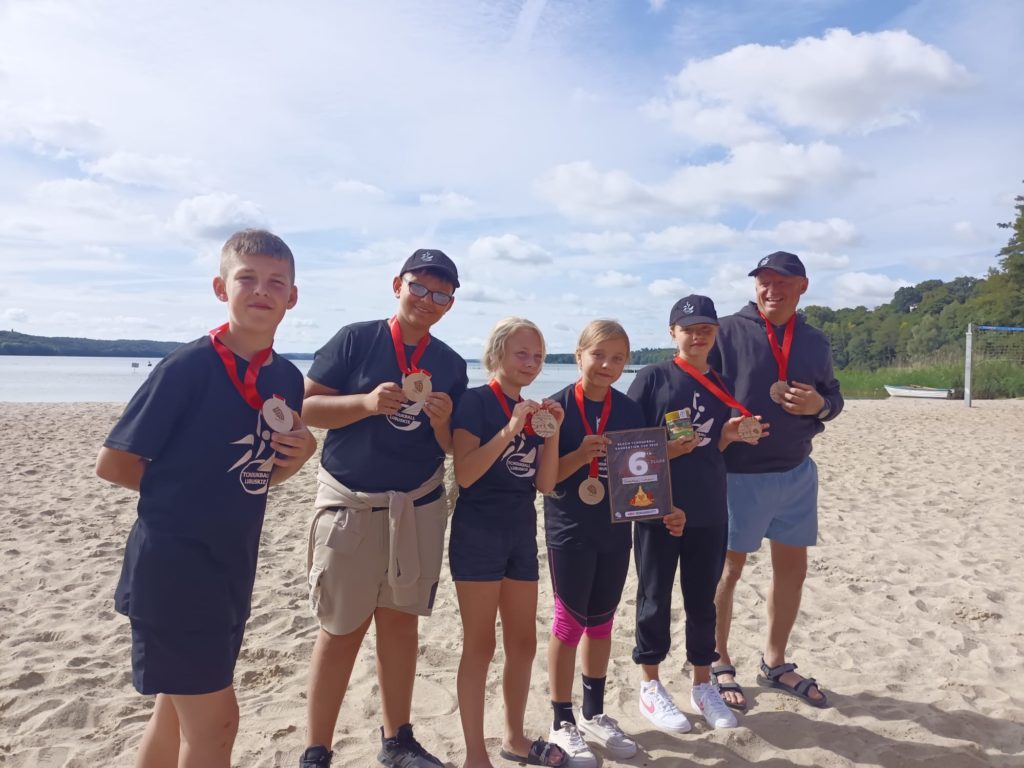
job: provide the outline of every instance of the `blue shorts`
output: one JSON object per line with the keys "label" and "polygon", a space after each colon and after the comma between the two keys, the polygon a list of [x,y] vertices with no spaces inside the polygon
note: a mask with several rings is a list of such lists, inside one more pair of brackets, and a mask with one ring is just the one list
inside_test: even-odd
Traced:
{"label": "blue shorts", "polygon": [[505,578],[524,581],[539,581],[539,571],[535,521],[530,525],[519,525],[506,529],[465,524],[456,514],[452,519],[449,546],[449,565],[453,581],[499,581]]}
{"label": "blue shorts", "polygon": [[132,683],[140,694],[198,695],[216,692],[232,685],[235,665],[241,647],[244,634],[244,624],[222,631],[186,631],[165,627],[155,627],[132,619]]}
{"label": "blue shorts", "polygon": [[816,464],[809,457],[790,471],[752,474],[731,473],[727,474],[728,494],[728,550],[747,553],[759,550],[763,537],[790,546],[807,547],[817,543],[817,498],[818,478]]}

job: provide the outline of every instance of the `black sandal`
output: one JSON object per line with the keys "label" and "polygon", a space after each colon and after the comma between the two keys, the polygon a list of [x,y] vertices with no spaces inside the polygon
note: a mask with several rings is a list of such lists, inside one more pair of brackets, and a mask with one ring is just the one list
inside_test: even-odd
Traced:
{"label": "black sandal", "polygon": [[[757,683],[773,688],[800,699],[812,706],[818,708],[828,708],[828,700],[826,694],[821,689],[814,678],[803,678],[794,687],[780,681],[781,675],[797,670],[797,665],[793,663],[786,663],[773,667],[768,667],[762,656],[760,667],[760,673],[757,677]],[[816,689],[820,695],[820,699],[811,698],[809,692],[812,687]]]}
{"label": "black sandal", "polygon": [[[505,749],[501,749],[499,754],[504,759],[522,764],[558,768],[568,765],[568,754],[556,744],[546,742],[539,738],[532,743],[528,755],[524,756],[517,755]],[[560,753],[562,759],[552,762],[554,749]]]}
{"label": "black sandal", "polygon": [[722,674],[732,675],[735,679],[736,671],[734,665],[711,665],[711,673],[715,680],[715,685],[720,694],[724,692],[730,692],[739,694],[744,700],[742,704],[731,702],[723,698],[723,702],[730,708],[745,713],[748,707],[747,698],[743,689],[736,681],[723,683],[719,681],[718,676]]}

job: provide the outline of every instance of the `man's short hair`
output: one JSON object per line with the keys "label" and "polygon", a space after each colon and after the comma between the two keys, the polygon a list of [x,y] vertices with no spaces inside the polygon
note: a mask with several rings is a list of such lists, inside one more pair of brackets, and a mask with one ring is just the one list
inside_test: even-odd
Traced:
{"label": "man's short hair", "polygon": [[288,266],[292,282],[294,283],[295,273],[294,257],[290,249],[281,238],[264,229],[246,229],[232,234],[222,247],[220,261],[220,273],[222,278],[226,278],[231,267],[243,256],[266,256],[286,261]]}

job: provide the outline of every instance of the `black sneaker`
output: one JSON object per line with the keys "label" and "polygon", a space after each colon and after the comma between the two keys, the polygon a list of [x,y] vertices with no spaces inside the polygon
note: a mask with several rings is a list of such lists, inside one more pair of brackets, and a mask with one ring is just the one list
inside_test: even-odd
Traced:
{"label": "black sneaker", "polygon": [[306,749],[300,758],[299,768],[330,768],[333,752],[320,745],[317,745]]}
{"label": "black sneaker", "polygon": [[395,737],[391,738],[384,738],[381,727],[382,746],[377,758],[380,763],[391,768],[431,768],[444,765],[441,761],[425,750],[413,736],[413,728],[410,723],[400,726]]}

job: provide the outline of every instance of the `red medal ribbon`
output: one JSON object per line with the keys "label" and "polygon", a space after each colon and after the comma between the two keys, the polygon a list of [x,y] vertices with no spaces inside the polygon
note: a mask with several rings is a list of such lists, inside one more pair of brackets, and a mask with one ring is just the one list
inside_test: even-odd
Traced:
{"label": "red medal ribbon", "polygon": [[[496,379],[492,379],[488,385],[491,390],[494,394],[507,418],[512,419],[512,412],[508,405],[505,394],[500,385]],[[530,436],[535,434],[531,426],[526,422],[525,430]],[[517,402],[521,402],[520,398]]]}
{"label": "red medal ribbon", "polygon": [[[612,405],[612,394],[610,386],[604,400],[596,432],[591,429],[585,413],[584,396],[584,391],[582,379],[576,383],[574,391],[575,400],[587,435],[602,435],[606,428]],[[592,478],[599,477],[599,459],[595,456],[590,463],[588,476]]]}
{"label": "red medal ribbon", "polygon": [[724,385],[720,387],[703,374],[698,371],[693,365],[680,357],[676,356],[673,361],[681,370],[688,374],[704,386],[706,390],[712,394],[725,404],[740,411],[743,416],[748,417],[753,416],[752,412],[734,398],[728,391],[724,389]]}
{"label": "red medal ribbon", "polygon": [[787,381],[788,362],[792,346],[796,321],[795,312],[786,323],[782,346],[779,345],[773,325],[763,313],[758,308],[758,313],[764,321],[772,353],[778,364],[778,381]]}
{"label": "red medal ribbon", "polygon": [[[421,371],[418,365],[430,340],[429,333],[425,334],[416,346],[411,359],[407,362],[405,347],[401,335],[401,329],[396,315],[388,321],[396,354],[396,359],[401,372],[405,375]],[[423,370],[422,372],[429,376],[429,372]]]}
{"label": "red medal ribbon", "polygon": [[210,340],[223,363],[229,378],[236,389],[247,403],[256,410],[260,410],[264,402],[257,391],[256,383],[260,370],[272,352],[272,346],[259,351],[253,355],[246,370],[244,382],[239,379],[234,353],[218,337],[229,328],[229,324],[225,323],[209,332]]}

